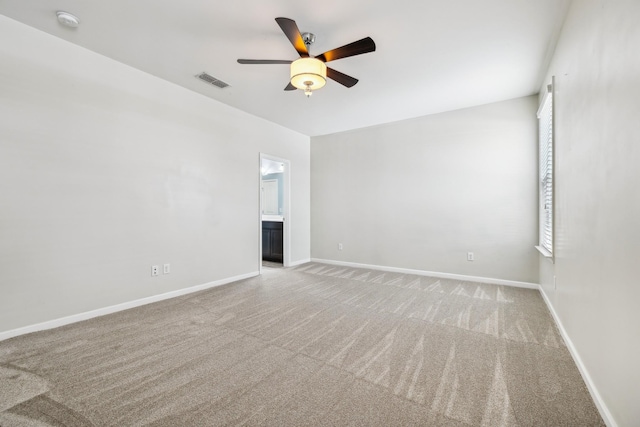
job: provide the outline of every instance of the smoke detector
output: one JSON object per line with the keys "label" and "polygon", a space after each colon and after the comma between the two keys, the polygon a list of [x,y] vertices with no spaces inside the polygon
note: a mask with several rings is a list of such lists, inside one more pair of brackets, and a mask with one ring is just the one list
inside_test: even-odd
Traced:
{"label": "smoke detector", "polygon": [[72,28],[77,28],[79,24],[79,20],[77,17],[70,13],[63,11],[57,11],[56,13],[59,23],[65,26]]}

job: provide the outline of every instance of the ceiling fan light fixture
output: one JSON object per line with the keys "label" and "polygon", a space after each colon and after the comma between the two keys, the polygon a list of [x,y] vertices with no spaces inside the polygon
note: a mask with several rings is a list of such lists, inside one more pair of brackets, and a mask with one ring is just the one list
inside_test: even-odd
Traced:
{"label": "ceiling fan light fixture", "polygon": [[317,59],[309,57],[304,57],[291,62],[291,84],[297,88],[306,91],[304,92],[320,89],[326,84],[327,68],[325,63]]}

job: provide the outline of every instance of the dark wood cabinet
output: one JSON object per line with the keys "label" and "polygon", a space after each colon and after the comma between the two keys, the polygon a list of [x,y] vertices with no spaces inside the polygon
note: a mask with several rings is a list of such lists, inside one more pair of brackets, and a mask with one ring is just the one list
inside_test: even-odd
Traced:
{"label": "dark wood cabinet", "polygon": [[262,259],[264,260],[276,262],[283,262],[283,223],[274,221],[262,221]]}

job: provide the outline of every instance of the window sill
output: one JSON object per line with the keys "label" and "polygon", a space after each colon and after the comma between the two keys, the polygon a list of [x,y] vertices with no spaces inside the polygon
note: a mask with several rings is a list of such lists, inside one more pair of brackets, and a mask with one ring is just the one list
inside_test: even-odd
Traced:
{"label": "window sill", "polygon": [[553,260],[553,254],[546,249],[540,246],[535,246],[536,249],[546,258]]}

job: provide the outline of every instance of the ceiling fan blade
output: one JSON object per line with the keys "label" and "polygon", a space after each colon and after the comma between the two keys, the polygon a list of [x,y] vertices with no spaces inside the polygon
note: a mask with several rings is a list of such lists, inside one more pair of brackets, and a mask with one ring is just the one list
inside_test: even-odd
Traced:
{"label": "ceiling fan blade", "polygon": [[244,59],[238,59],[237,62],[241,64],[290,64],[293,62],[290,60],[266,60]]}
{"label": "ceiling fan blade", "polygon": [[375,43],[369,36],[360,40],[326,52],[316,57],[318,59],[324,62],[326,62],[362,54],[375,51],[376,47]]}
{"label": "ceiling fan blade", "polygon": [[296,90],[298,89],[294,86],[289,82],[289,83],[285,88],[284,90],[287,91],[291,91]]}
{"label": "ceiling fan blade", "polygon": [[359,80],[350,76],[335,70],[331,68],[327,67],[327,77],[332,79],[337,82],[349,88],[357,84]]}
{"label": "ceiling fan blade", "polygon": [[288,18],[279,17],[275,19],[278,24],[287,37],[290,41],[298,53],[302,57],[308,57],[309,55],[307,48],[302,38],[301,34],[295,21]]}

